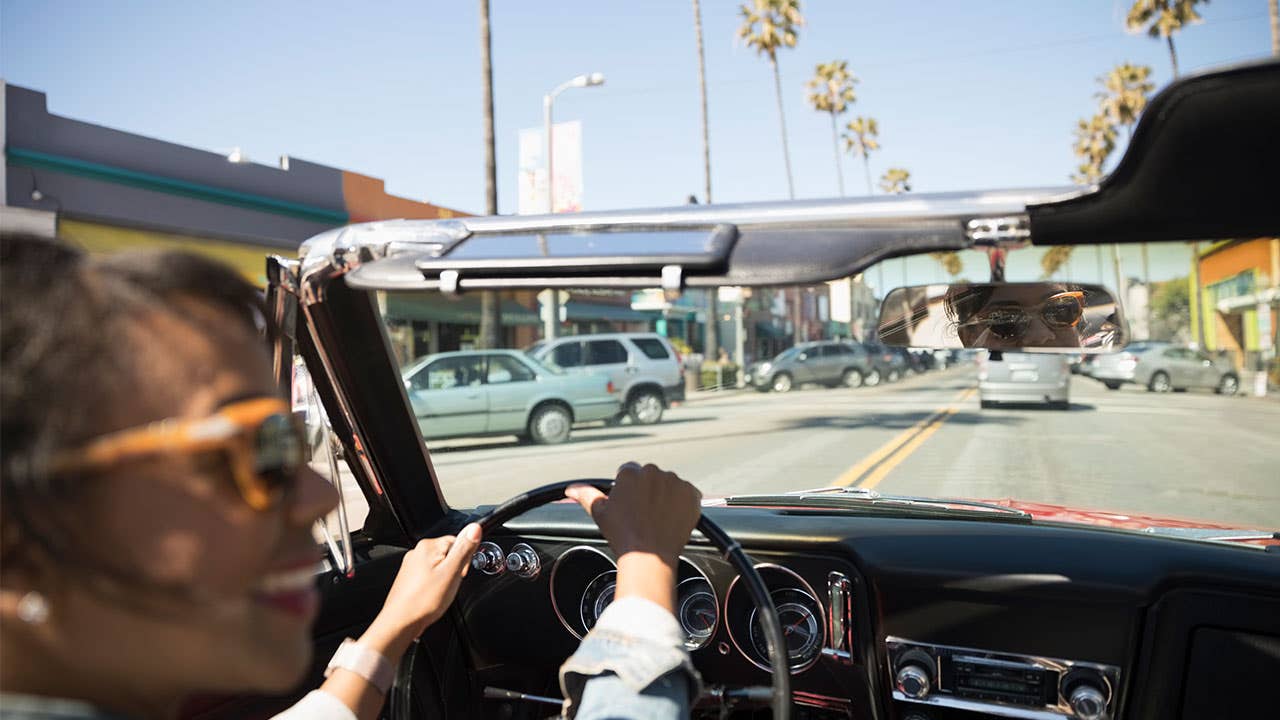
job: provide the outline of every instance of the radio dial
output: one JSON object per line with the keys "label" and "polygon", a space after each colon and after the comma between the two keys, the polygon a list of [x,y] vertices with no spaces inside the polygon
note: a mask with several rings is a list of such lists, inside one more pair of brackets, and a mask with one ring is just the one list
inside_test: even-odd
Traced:
{"label": "radio dial", "polygon": [[1090,684],[1081,683],[1070,693],[1069,704],[1075,716],[1081,720],[1101,720],[1105,717],[1107,708],[1106,698],[1102,691]]}
{"label": "radio dial", "polygon": [[500,574],[506,569],[505,556],[501,548],[493,542],[486,541],[482,543],[473,556],[471,562],[473,568],[487,575],[495,575]]}
{"label": "radio dial", "polygon": [[908,697],[914,699],[922,699],[928,695],[930,691],[931,679],[930,674],[926,668],[913,662],[902,666],[899,670],[896,677],[897,688]]}

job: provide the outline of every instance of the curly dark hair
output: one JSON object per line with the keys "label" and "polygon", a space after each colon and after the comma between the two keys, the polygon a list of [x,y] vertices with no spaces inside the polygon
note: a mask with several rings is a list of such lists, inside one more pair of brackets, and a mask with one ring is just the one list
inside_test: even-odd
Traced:
{"label": "curly dark hair", "polygon": [[207,303],[252,333],[265,329],[260,292],[230,267],[191,253],[167,251],[132,251],[104,257],[91,256],[63,242],[24,235],[0,235],[0,428],[0,564],[7,569],[36,561],[73,565],[77,570],[110,574],[65,509],[84,479],[47,473],[53,454],[125,426],[130,416],[124,410],[141,393],[161,392],[167,380],[174,381],[166,392],[184,393],[175,366],[167,370],[174,377],[154,377],[166,365],[163,349],[140,328],[148,314],[184,301]]}

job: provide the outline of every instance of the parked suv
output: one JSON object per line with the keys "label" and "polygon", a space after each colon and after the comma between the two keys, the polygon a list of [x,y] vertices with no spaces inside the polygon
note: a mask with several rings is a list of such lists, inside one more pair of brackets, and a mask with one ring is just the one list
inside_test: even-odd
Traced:
{"label": "parked suv", "polygon": [[676,351],[665,337],[655,333],[605,333],[571,336],[535,343],[525,351],[539,361],[570,373],[598,374],[606,377],[622,392],[622,411],[616,419],[629,416],[635,424],[652,424],[660,421],[666,408],[673,402],[682,401],[685,395],[680,359]]}
{"label": "parked suv", "polygon": [[1212,389],[1222,394],[1233,395],[1239,390],[1239,378],[1233,367],[1227,362],[1215,359],[1201,350],[1159,342],[1132,343],[1123,352],[1098,356],[1089,366],[1088,375],[1102,382],[1107,388],[1115,390],[1128,383],[1144,386],[1155,393],[1197,387]]}
{"label": "parked suv", "polygon": [[845,385],[849,387],[858,387],[864,384],[875,384],[879,382],[880,374],[865,349],[858,345],[836,341],[819,341],[800,344],[786,350],[771,360],[760,364],[752,371],[751,382],[760,391],[786,392],[804,383],[820,383],[830,386]]}

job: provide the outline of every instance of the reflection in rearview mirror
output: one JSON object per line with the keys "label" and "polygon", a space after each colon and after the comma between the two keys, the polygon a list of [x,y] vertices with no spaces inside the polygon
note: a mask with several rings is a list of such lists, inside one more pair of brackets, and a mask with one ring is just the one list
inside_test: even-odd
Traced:
{"label": "reflection in rearview mirror", "polygon": [[1127,330],[1121,309],[1110,292],[1100,286],[1049,282],[1027,283],[968,283],[904,287],[891,291],[882,304],[878,330],[880,342],[892,346],[949,349],[980,348],[999,350],[1036,349],[1057,349],[1094,354],[1120,350],[1127,341]]}

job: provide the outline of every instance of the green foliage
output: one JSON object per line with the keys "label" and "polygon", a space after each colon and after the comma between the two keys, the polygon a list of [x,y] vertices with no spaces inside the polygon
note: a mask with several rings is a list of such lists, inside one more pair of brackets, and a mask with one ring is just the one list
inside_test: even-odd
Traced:
{"label": "green foliage", "polygon": [[1133,126],[1146,106],[1148,98],[1155,86],[1150,80],[1152,70],[1149,66],[1124,63],[1115,67],[1104,76],[1098,79],[1104,90],[1095,96],[1100,100],[1100,112],[1112,123],[1119,126]]}
{"label": "green foliage", "polygon": [[910,182],[910,172],[902,168],[889,168],[882,176],[879,183],[880,188],[888,194],[899,194],[911,191]]}
{"label": "green foliage", "polygon": [[739,11],[742,17],[742,23],[737,32],[737,37],[759,54],[767,56],[771,61],[776,61],[777,50],[782,47],[795,48],[798,38],[797,29],[805,24],[799,8],[799,0],[752,0],[752,2],[741,5]]}
{"label": "green foliage", "polygon": [[815,110],[836,115],[844,113],[850,104],[856,101],[854,86],[859,80],[847,68],[847,61],[832,61],[825,63],[821,63],[816,66],[814,75],[807,83],[807,100]]}
{"label": "green foliage", "polygon": [[1190,309],[1191,303],[1189,278],[1182,277],[1159,283],[1152,283],[1153,288],[1150,299],[1152,323],[1150,334],[1152,339],[1184,342],[1190,339]]}
{"label": "green foliage", "polygon": [[1071,179],[1078,184],[1087,185],[1095,183],[1102,178],[1104,164],[1115,148],[1116,128],[1103,113],[1099,113],[1087,119],[1078,120],[1074,135],[1073,152],[1081,161]]}
{"label": "green foliage", "polygon": [[870,152],[878,150],[880,146],[877,140],[878,132],[878,122],[873,118],[859,116],[846,125],[845,142],[845,150],[863,158],[867,158]]}
{"label": "green foliage", "polygon": [[1145,32],[1152,38],[1167,38],[1180,30],[1187,25],[1202,22],[1202,17],[1194,10],[1197,4],[1207,4],[1209,0],[1135,0],[1126,17],[1126,28],[1131,32]]}
{"label": "green foliage", "polygon": [[1043,272],[1042,279],[1049,279],[1063,267],[1067,264],[1072,254],[1073,246],[1065,245],[1056,245],[1048,248],[1040,260],[1041,267]]}

